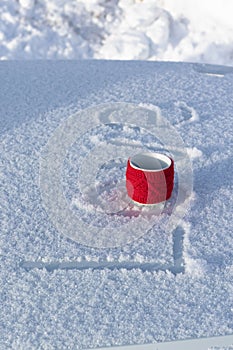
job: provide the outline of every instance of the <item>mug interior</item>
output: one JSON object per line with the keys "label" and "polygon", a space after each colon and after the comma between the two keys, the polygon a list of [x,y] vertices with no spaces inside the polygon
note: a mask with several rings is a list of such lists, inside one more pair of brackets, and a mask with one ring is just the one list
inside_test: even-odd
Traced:
{"label": "mug interior", "polygon": [[157,171],[164,170],[170,167],[171,163],[171,159],[167,156],[163,154],[157,153],[142,153],[140,154],[134,155],[130,160],[130,165],[134,168],[139,170],[148,171]]}

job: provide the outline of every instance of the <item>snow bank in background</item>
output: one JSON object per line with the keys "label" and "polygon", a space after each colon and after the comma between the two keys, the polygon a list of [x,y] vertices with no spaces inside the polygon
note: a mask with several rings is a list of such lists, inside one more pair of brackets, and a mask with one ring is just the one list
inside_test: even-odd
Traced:
{"label": "snow bank in background", "polygon": [[167,60],[203,62],[229,65],[233,65],[233,30],[231,16],[233,9],[233,1],[225,0],[223,5],[221,0],[210,1],[190,0],[137,0],[72,0],[68,2],[64,0],[2,0],[0,4],[0,59],[25,59],[44,58],[59,59],[63,58],[74,59],[92,58],[119,59]]}

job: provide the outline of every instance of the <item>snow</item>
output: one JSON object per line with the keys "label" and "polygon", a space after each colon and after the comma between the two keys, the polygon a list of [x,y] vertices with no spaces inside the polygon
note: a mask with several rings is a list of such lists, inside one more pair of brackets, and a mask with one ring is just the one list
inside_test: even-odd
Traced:
{"label": "snow", "polygon": [[[0,281],[1,299],[0,348],[23,349],[85,349],[130,344],[140,344],[191,338],[233,334],[233,276],[232,175],[232,91],[233,69],[228,67],[182,63],[93,61],[45,62],[35,61],[1,62],[0,67],[0,116],[1,200]],[[83,115],[82,109],[89,107],[97,110],[96,104],[111,103],[110,111],[116,119],[118,114],[114,112],[114,102],[133,103],[137,106],[151,109],[158,119],[158,125],[162,126],[163,117],[182,139],[192,164],[193,189],[187,206],[177,206],[177,214],[185,208],[185,214],[174,231],[167,232],[155,224],[153,229],[142,233],[142,237],[120,247],[96,248],[92,246],[85,246],[61,233],[54,225],[44,204],[40,186],[40,160],[45,154],[46,146],[61,125],[65,125],[71,116]],[[98,147],[103,150],[117,142],[120,148],[135,147],[161,147],[159,140],[154,140],[153,133],[139,126],[147,120],[143,115],[135,113],[136,130],[128,125],[130,118],[127,113],[119,113],[118,135],[113,127],[93,124],[99,114],[92,114],[86,120],[86,125],[95,125],[71,145],[65,155],[62,170],[62,185],[68,203],[84,204],[81,209],[71,205],[71,210],[81,210],[95,216],[92,205],[79,199],[77,195],[77,180],[79,163],[97,153]],[[108,179],[114,179],[114,166],[118,169],[115,173],[118,177],[122,170],[120,161],[106,163],[103,156],[103,163],[97,175],[97,184],[103,184],[103,168],[108,175]],[[176,197],[176,190],[164,217],[170,217]],[[182,168],[178,162],[176,185],[178,189]],[[174,154],[181,160],[184,150],[173,148]],[[105,225],[104,220],[98,220],[99,229]],[[104,113],[101,120],[108,120],[108,113]],[[30,5],[29,1],[23,1],[26,7]],[[114,223],[109,217],[107,224]]]}
{"label": "snow", "polygon": [[68,2],[64,0],[1,0],[0,5],[0,59],[84,59],[88,58],[130,60],[187,61],[228,65],[233,66],[233,31],[232,20],[233,4],[231,0],[224,0],[224,6],[221,0],[175,0],[108,0],[72,0]]}

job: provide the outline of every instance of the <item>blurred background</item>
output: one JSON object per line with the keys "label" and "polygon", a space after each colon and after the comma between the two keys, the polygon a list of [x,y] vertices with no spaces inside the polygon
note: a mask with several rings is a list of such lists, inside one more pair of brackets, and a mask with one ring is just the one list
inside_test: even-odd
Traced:
{"label": "blurred background", "polygon": [[67,0],[0,0],[0,60],[17,59],[94,59],[181,61],[220,64],[233,66],[233,0]]}

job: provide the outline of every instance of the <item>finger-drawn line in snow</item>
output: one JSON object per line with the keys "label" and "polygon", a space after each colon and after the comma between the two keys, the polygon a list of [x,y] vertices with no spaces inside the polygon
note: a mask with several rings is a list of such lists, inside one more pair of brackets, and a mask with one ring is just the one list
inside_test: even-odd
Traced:
{"label": "finger-drawn line in snow", "polygon": [[[81,244],[97,248],[111,248],[125,245],[143,236],[153,227],[160,224],[159,228],[171,233],[177,228],[187,210],[192,192],[192,169],[190,159],[183,141],[174,127],[162,116],[159,108],[155,106],[138,105],[127,103],[110,103],[83,110],[71,116],[62,123],[55,131],[45,147],[40,160],[40,184],[41,194],[44,206],[50,218],[58,232]],[[165,203],[147,209],[135,206],[138,215],[131,215],[131,211],[124,216],[122,212],[128,210],[128,206],[132,206],[131,201],[123,195],[120,200],[124,199],[127,203],[119,203],[121,218],[125,218],[120,222],[117,210],[110,213],[105,210],[111,206],[111,202],[103,204],[94,183],[96,177],[96,173],[105,161],[115,157],[127,160],[127,158],[135,153],[134,147],[130,146],[126,143],[121,147],[108,144],[90,151],[81,165],[82,175],[79,179],[81,196],[85,193],[85,188],[92,186],[92,199],[96,198],[96,209],[93,205],[93,222],[86,223],[72,208],[68,203],[64,193],[61,178],[63,164],[70,147],[87,132],[102,125],[110,125],[110,124],[131,126],[146,130],[157,138],[172,156],[175,162],[178,179],[177,194],[172,198],[174,202],[169,214],[164,216],[167,220],[163,223],[159,222]],[[106,222],[106,226],[99,228],[96,222]]]}
{"label": "finger-drawn line in snow", "polygon": [[210,337],[196,338],[178,340],[166,342],[149,343],[138,345],[129,345],[106,347],[98,347],[98,349],[84,349],[87,350],[188,350],[186,349],[193,350],[233,350],[233,334],[229,334],[227,335],[223,335]]}
{"label": "finger-drawn line in snow", "polygon": [[181,113],[181,119],[178,124],[181,125],[187,123],[192,123],[198,121],[199,121],[199,116],[195,109],[193,107],[189,106],[183,101],[177,101],[175,104],[176,107],[178,107]]}
{"label": "finger-drawn line in snow", "polygon": [[104,270],[102,269],[116,270],[125,269],[129,271],[134,269],[138,269],[144,272],[169,271],[176,275],[184,272],[184,264],[183,249],[184,229],[179,225],[173,233],[173,256],[174,262],[172,265],[166,264],[162,265],[156,262],[121,261],[102,261],[98,262],[94,261],[52,261],[48,262],[38,261],[22,261],[19,266],[23,268],[27,271],[34,269],[45,269],[49,272],[52,272],[56,270],[77,270],[81,271],[90,269],[93,270]]}
{"label": "finger-drawn line in snow", "polygon": [[210,76],[223,78],[225,75],[229,74],[233,74],[233,67],[227,66],[216,65],[204,64],[193,64],[193,68],[196,72],[204,74]]}

